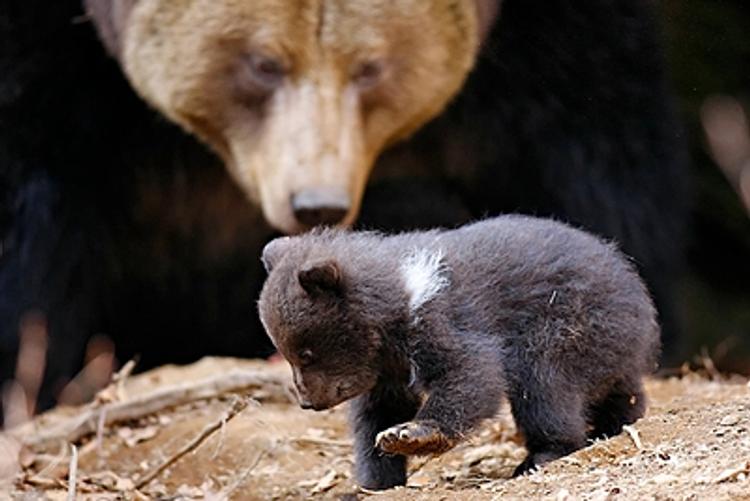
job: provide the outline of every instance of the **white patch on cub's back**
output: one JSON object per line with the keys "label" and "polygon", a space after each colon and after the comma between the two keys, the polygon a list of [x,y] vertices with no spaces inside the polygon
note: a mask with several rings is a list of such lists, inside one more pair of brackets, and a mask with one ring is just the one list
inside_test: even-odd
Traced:
{"label": "white patch on cub's back", "polygon": [[404,281],[406,290],[409,297],[409,308],[413,313],[424,304],[442,291],[449,283],[446,273],[447,269],[443,260],[443,250],[415,249],[402,262],[400,268]]}

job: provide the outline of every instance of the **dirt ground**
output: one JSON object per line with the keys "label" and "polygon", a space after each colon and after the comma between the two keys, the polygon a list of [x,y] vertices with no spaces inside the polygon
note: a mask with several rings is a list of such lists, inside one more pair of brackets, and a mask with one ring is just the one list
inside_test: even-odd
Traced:
{"label": "dirt ground", "polygon": [[[285,364],[207,358],[189,367],[167,367],[128,378],[123,384],[110,386],[95,404],[80,408],[57,409],[0,436],[1,499],[67,499],[74,490],[79,499],[298,499],[453,500],[529,499],[570,500],[695,500],[750,499],[750,387],[745,379],[710,381],[698,375],[648,381],[647,388],[651,404],[647,416],[618,437],[600,441],[529,476],[511,480],[509,475],[526,454],[507,411],[490,421],[470,439],[442,457],[413,459],[407,486],[376,494],[358,489],[351,477],[352,454],[344,407],[318,413],[298,409],[289,391],[289,370]],[[74,461],[70,442],[76,445]]]}

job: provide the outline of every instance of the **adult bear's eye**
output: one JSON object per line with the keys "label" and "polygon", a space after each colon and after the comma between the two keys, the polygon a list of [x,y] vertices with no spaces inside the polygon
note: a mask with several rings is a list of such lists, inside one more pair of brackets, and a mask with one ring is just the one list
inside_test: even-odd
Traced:
{"label": "adult bear's eye", "polygon": [[250,54],[247,58],[248,73],[254,84],[268,91],[273,90],[282,84],[288,72],[285,66],[281,61],[270,56],[259,54]]}
{"label": "adult bear's eye", "polygon": [[352,80],[361,90],[366,91],[371,89],[378,85],[383,79],[385,72],[385,64],[383,61],[375,60],[368,60],[360,63],[355,66],[351,76]]}

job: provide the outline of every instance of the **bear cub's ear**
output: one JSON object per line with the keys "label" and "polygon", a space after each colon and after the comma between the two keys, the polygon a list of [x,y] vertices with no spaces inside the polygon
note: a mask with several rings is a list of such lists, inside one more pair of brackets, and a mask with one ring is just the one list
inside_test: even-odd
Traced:
{"label": "bear cub's ear", "polygon": [[342,291],[342,282],[341,271],[338,265],[335,261],[325,261],[325,262],[314,264],[301,269],[298,274],[298,279],[301,286],[309,295],[314,297],[328,294],[331,295],[339,295]]}
{"label": "bear cub's ear", "polygon": [[271,271],[287,251],[291,241],[291,237],[281,237],[273,240],[266,245],[263,250],[261,260],[267,272],[270,273]]}

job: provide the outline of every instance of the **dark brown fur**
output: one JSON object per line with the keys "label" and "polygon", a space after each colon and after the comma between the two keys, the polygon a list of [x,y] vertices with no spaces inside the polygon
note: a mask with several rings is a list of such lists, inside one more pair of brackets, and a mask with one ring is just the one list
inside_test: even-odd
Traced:
{"label": "dark brown fur", "polygon": [[[328,230],[274,241],[267,246],[263,259],[271,273],[258,302],[262,320],[280,352],[291,362],[302,407],[322,410],[351,399],[358,481],[367,488],[385,488],[405,483],[405,455],[443,452],[475,428],[481,420],[495,415],[502,397],[506,395],[529,452],[517,474],[583,447],[588,437],[616,434],[643,414],[645,405],[640,377],[654,370],[659,344],[659,330],[649,293],[627,259],[612,245],[558,222],[519,216],[504,216],[449,231],[434,231],[389,236]],[[415,252],[442,252],[441,277],[447,280],[445,287],[418,307],[412,308],[401,266]]]}

